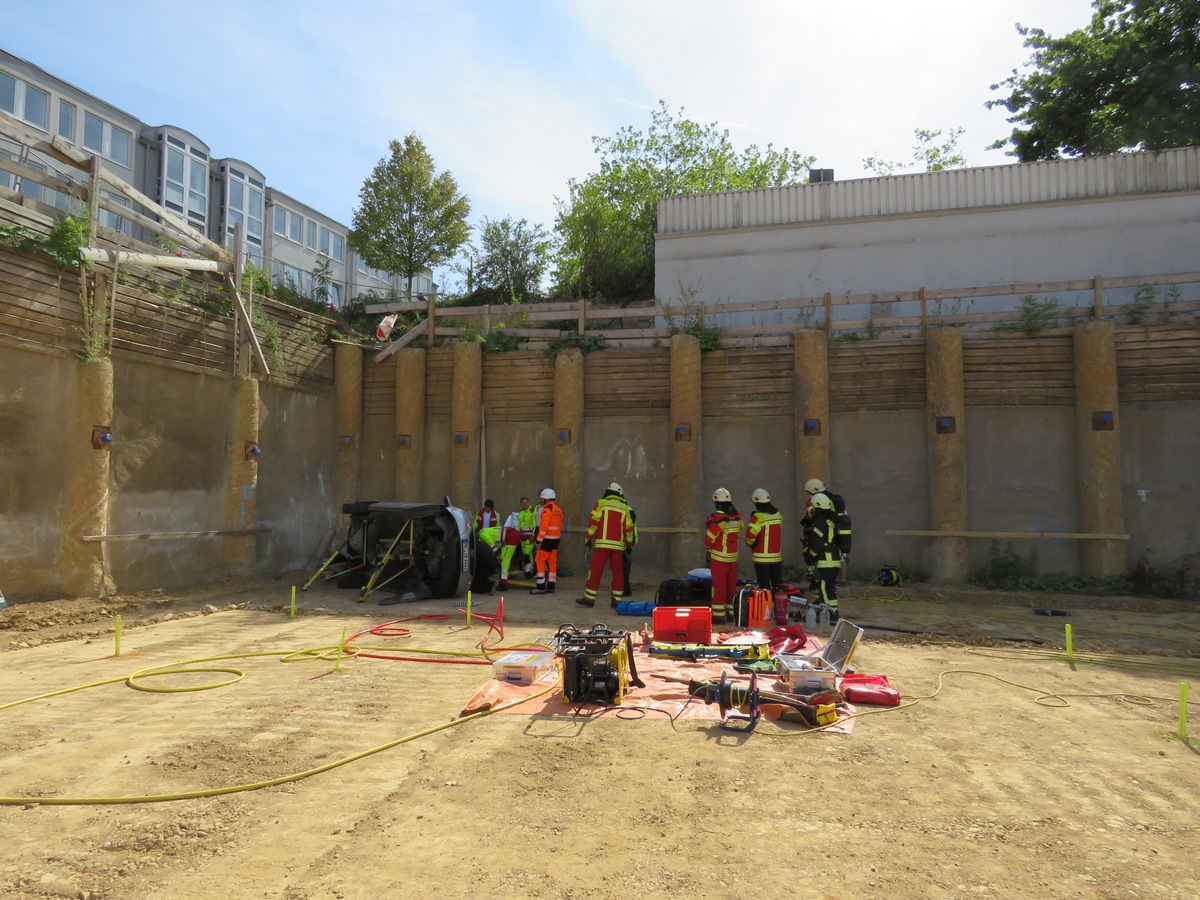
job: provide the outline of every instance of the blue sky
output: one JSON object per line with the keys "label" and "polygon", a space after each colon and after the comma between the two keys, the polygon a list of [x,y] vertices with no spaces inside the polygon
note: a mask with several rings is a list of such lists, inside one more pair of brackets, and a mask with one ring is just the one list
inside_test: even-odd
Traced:
{"label": "blue sky", "polygon": [[967,129],[959,145],[971,165],[1005,164],[1013,160],[985,146],[1009,133],[1003,112],[984,109],[990,86],[1029,58],[1014,27],[1018,21],[1059,35],[1088,23],[1091,0],[839,0],[816,3],[805,0],[391,0],[215,0],[194,4],[165,4],[158,0],[4,0],[0,46],[149,123],[178,125],[208,142],[215,157],[238,157],[261,169],[271,185],[349,225],[362,181],[387,151],[387,141],[417,132],[441,169],[450,169],[472,202],[472,222],[509,215],[553,228],[555,197],[565,196],[569,178],[582,178],[597,168],[591,137],[612,135],[624,124],[643,129],[660,98],[695,120],[727,127],[735,146],[774,144],[813,155],[840,180],[865,176],[864,157],[910,161],[916,128]]}

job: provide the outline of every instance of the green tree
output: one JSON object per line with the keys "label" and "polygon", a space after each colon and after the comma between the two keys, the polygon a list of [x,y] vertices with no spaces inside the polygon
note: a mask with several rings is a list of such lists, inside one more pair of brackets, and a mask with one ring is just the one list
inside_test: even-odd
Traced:
{"label": "green tree", "polygon": [[670,112],[665,102],[661,100],[645,133],[625,125],[612,137],[593,137],[594,148],[600,159],[599,171],[581,180],[569,180],[567,198],[557,200],[556,230],[558,245],[554,278],[559,296],[600,298],[647,297],[653,295],[654,247],[658,200],[666,196],[803,183],[814,159],[786,149],[748,147],[739,154],[731,143],[728,130],[719,130],[715,123],[704,125]]}
{"label": "green tree", "polygon": [[1023,161],[1057,158],[1062,155],[1096,155],[1142,148],[1153,150],[1200,144],[1200,0],[1093,0],[1094,13],[1089,25],[1058,39],[1037,28],[1015,26],[1033,52],[1023,74],[1014,69],[1011,76],[991,89],[1007,91],[1007,96],[986,102],[989,108],[1002,107],[1013,114],[1007,120],[1017,125],[1009,136],[994,143],[991,148],[1013,147],[1008,153]]}
{"label": "green tree", "polygon": [[903,163],[884,160],[876,154],[863,159],[862,163],[864,168],[878,176],[893,175],[897,172],[922,166],[925,172],[935,172],[949,169],[966,167],[967,159],[958,148],[958,142],[966,130],[960,127],[950,129],[943,142],[938,143],[944,132],[940,129],[915,129],[913,133],[917,142],[913,147],[913,163]]}
{"label": "green tree", "polygon": [[524,219],[514,221],[510,215],[498,220],[485,218],[481,231],[478,251],[472,255],[468,271],[468,282],[471,288],[495,292],[504,300],[520,300],[541,295],[541,280],[550,264],[551,239],[542,225],[531,225]]}
{"label": "green tree", "polygon": [[419,138],[411,133],[402,144],[395,140],[389,142],[390,155],[379,162],[360,189],[359,204],[354,212],[348,242],[369,266],[404,276],[406,295],[411,296],[411,282],[413,278],[451,258],[469,238],[468,217],[471,205],[448,170],[436,174],[434,161]]}

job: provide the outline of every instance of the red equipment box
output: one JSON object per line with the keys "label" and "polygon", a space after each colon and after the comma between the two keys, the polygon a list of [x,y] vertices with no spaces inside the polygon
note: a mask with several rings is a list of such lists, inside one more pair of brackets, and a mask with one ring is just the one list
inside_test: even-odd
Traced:
{"label": "red equipment box", "polygon": [[712,642],[712,610],[708,607],[658,607],[654,608],[653,617],[654,640],[671,642],[708,644]]}

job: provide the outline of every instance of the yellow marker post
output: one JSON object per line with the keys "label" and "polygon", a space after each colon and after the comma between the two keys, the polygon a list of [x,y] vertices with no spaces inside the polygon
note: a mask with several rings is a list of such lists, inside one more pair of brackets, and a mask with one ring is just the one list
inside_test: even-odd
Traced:
{"label": "yellow marker post", "polygon": [[1066,655],[1069,663],[1073,665],[1073,641],[1072,626],[1069,624],[1065,624],[1065,643]]}
{"label": "yellow marker post", "polygon": [[1181,681],[1179,689],[1178,735],[1181,741],[1187,742],[1187,716],[1188,694],[1188,684]]}
{"label": "yellow marker post", "polygon": [[467,592],[466,609],[466,621],[469,626],[472,621],[472,593],[469,589]]}
{"label": "yellow marker post", "polygon": [[289,618],[294,618],[295,613],[296,593],[296,587],[294,584],[291,588],[291,597],[289,611]]}
{"label": "yellow marker post", "polygon": [[337,650],[337,655],[334,672],[340,671],[340,664],[343,652],[343,648],[347,632],[347,626],[344,625],[341,639],[339,642]]}
{"label": "yellow marker post", "polygon": [[115,630],[114,635],[114,642],[115,646],[114,651],[114,656],[119,657],[121,653],[120,645],[121,641],[122,619],[119,614],[114,617]]}

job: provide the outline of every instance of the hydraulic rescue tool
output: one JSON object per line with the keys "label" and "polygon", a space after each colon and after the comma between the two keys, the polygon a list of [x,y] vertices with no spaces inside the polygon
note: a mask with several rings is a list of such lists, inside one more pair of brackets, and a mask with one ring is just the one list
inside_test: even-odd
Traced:
{"label": "hydraulic rescue tool", "polygon": [[561,625],[555,635],[553,644],[563,664],[563,697],[567,702],[577,704],[590,702],[608,705],[621,705],[628,686],[645,687],[636,672],[631,635],[627,632],[614,632],[601,622],[585,632],[571,624]]}
{"label": "hydraulic rescue tool", "polygon": [[[748,685],[734,683],[729,680],[728,673],[722,673],[719,681],[701,681],[671,677],[665,680],[686,684],[690,696],[703,698],[706,704],[718,703],[722,716],[722,729],[750,732],[758,722],[761,703],[775,704],[797,712],[808,727],[821,727],[836,723],[838,719],[836,704],[841,697],[834,692],[814,696],[811,703],[792,695],[762,690],[758,687],[757,674],[752,675]],[[731,721],[744,721],[749,723],[743,726],[733,726]],[[735,710],[747,710],[747,714],[731,713]]]}

